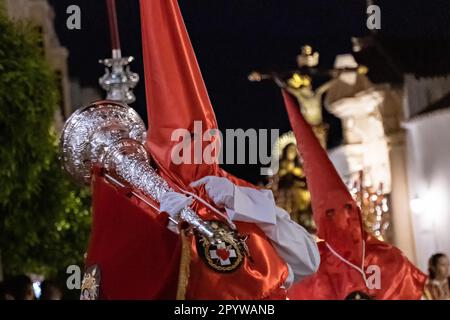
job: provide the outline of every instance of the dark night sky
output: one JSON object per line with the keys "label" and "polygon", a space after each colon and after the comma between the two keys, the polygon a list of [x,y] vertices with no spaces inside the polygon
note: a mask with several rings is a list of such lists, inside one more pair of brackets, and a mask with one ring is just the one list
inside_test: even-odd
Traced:
{"label": "dark night sky", "polygon": [[[366,27],[366,0],[360,0],[209,0],[179,0],[180,5],[221,130],[232,128],[279,128],[281,133],[290,130],[287,117],[283,109],[280,94],[276,87],[270,82],[258,84],[248,82],[246,78],[250,70],[257,69],[286,68],[295,66],[295,58],[303,44],[308,43],[321,53],[321,65],[332,66],[336,54],[351,52],[350,37],[368,34]],[[103,67],[97,63],[98,59],[111,56],[104,0],[50,0],[55,9],[55,27],[62,43],[70,50],[69,64],[71,77],[79,78],[84,85],[96,85],[99,77],[103,74]],[[405,38],[450,36],[450,0],[374,1],[381,7],[382,19],[382,32]],[[123,55],[134,55],[136,59],[131,69],[143,76],[138,0],[116,0]],[[66,7],[72,4],[79,4],[82,14],[82,29],[71,31],[66,28]],[[233,165],[225,169],[254,182],[259,172],[258,165]],[[144,82],[142,78],[136,90],[137,100],[132,106],[146,119],[145,108]],[[339,126],[335,119],[325,117],[332,123],[331,144],[340,143]]]}

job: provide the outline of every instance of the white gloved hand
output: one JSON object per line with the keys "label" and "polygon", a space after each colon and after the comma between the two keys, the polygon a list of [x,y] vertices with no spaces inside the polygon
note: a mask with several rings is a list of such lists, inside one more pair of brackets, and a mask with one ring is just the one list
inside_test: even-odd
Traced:
{"label": "white gloved hand", "polygon": [[193,187],[198,187],[205,184],[205,189],[212,201],[219,206],[224,206],[229,218],[233,221],[239,221],[253,223],[259,226],[272,242],[277,253],[284,259],[288,266],[289,272],[289,276],[285,284],[287,289],[292,283],[312,274],[318,269],[320,262],[320,254],[314,239],[310,236],[306,230],[290,219],[290,215],[284,210],[276,206],[275,200],[271,191],[239,186],[235,186],[232,182],[225,178],[212,176],[208,176],[190,184]]}
{"label": "white gloved hand", "polygon": [[160,205],[160,211],[168,213],[174,219],[182,209],[188,206],[192,203],[192,198],[188,197],[183,194],[176,192],[165,192],[161,198]]}
{"label": "white gloved hand", "polygon": [[235,186],[231,181],[226,178],[222,177],[210,176],[206,176],[196,181],[191,183],[190,186],[196,188],[204,185],[205,189],[210,199],[214,202],[216,206],[220,207],[224,207],[230,209],[234,209],[234,196]]}

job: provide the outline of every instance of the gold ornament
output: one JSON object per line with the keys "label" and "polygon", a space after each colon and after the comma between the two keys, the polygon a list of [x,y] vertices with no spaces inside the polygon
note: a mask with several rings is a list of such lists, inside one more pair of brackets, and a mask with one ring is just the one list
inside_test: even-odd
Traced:
{"label": "gold ornament", "polygon": [[100,270],[97,265],[93,265],[88,268],[85,273],[83,279],[81,289],[81,293],[80,300],[97,300],[99,295],[100,275]]}

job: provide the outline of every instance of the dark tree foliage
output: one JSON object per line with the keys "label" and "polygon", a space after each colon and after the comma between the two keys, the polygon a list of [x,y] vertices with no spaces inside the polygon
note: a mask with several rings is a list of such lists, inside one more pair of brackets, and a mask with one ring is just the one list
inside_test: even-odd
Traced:
{"label": "dark tree foliage", "polygon": [[89,191],[75,186],[62,171],[58,160],[57,135],[53,125],[55,112],[58,101],[58,92],[54,73],[47,63],[42,49],[39,44],[42,40],[31,25],[12,23],[5,14],[0,0],[0,250],[4,273],[8,275],[32,272],[53,276],[62,272],[70,264],[82,264],[90,227],[90,200]]}

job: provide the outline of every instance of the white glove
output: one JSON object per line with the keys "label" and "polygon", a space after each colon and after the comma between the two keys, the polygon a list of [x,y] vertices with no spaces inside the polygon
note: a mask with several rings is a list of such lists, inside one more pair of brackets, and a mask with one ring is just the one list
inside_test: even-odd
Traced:
{"label": "white glove", "polygon": [[222,177],[210,176],[206,176],[196,181],[191,183],[190,186],[196,188],[204,185],[207,193],[209,197],[215,204],[217,206],[221,208],[226,207],[224,208],[234,209],[234,198],[235,186],[231,181],[226,178]]}
{"label": "white glove", "polygon": [[192,203],[192,198],[188,197],[183,194],[176,192],[165,192],[161,198],[160,205],[160,211],[168,213],[174,219],[180,211],[184,208],[188,206]]}
{"label": "white glove", "polygon": [[[161,197],[160,206],[160,212],[166,212],[171,218],[176,218],[180,211],[192,203],[192,198],[188,197],[183,194],[176,192],[167,192]],[[170,230],[175,233],[179,234],[178,226],[173,222],[169,220],[167,227]]]}
{"label": "white glove", "polygon": [[275,225],[276,221],[274,210],[274,202],[272,193],[267,190],[259,190],[252,188],[236,186],[228,179],[223,177],[207,176],[189,184],[195,188],[204,185],[209,198],[220,208],[225,208],[229,218],[233,221],[240,221],[254,223],[267,223]]}

